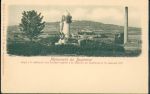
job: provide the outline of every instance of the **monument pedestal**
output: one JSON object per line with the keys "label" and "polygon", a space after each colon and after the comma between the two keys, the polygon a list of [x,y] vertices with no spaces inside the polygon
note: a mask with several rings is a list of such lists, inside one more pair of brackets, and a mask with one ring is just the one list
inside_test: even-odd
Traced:
{"label": "monument pedestal", "polygon": [[69,43],[68,40],[69,39],[58,39],[60,40],[56,43],[54,44],[57,45],[61,45]]}
{"label": "monument pedestal", "polygon": [[79,44],[74,42],[69,38],[67,39],[61,39],[56,43],[54,44],[57,45],[74,45],[79,46]]}

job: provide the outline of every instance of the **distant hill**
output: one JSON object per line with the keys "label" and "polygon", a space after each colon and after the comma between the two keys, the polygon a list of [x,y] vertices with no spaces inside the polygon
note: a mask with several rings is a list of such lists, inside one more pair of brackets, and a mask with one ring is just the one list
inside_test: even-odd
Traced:
{"label": "distant hill", "polygon": [[[77,31],[88,30],[98,32],[105,32],[103,33],[108,32],[112,33],[119,32],[123,32],[124,28],[125,27],[117,25],[111,24],[106,24],[99,22],[89,21],[84,20],[80,21],[73,21],[71,24],[71,32],[74,33],[79,32]],[[58,34],[59,30],[59,22],[46,22],[46,23],[45,27],[43,31],[45,32],[43,33],[54,34]],[[141,28],[133,27],[129,27],[129,33],[137,34],[141,34]],[[20,31],[19,32],[19,27],[16,25],[12,25],[14,26],[8,26],[8,33],[11,32],[19,33]]]}

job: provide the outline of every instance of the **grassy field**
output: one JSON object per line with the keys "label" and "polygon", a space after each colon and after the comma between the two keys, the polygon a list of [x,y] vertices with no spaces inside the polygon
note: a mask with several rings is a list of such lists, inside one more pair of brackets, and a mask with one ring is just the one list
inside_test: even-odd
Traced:
{"label": "grassy field", "polygon": [[18,42],[10,43],[7,46],[7,48],[8,54],[12,55],[27,56],[38,56],[55,55],[60,56],[64,55],[71,56],[137,56],[139,55],[141,51],[139,49],[127,51],[125,51],[123,46],[112,44],[114,43],[108,44],[104,42],[99,43],[95,42],[96,43],[89,41],[83,41],[80,46],[74,45],[56,45],[52,44],[48,45],[40,42],[22,42],[16,43]]}

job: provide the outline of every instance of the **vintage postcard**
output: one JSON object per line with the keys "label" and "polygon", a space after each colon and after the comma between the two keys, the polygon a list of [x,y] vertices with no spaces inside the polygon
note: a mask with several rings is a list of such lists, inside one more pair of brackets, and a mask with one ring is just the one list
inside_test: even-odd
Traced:
{"label": "vintage postcard", "polygon": [[2,92],[5,93],[141,93],[148,93],[148,0],[74,0],[76,1],[70,0],[3,0],[2,3],[1,40],[2,74]]}

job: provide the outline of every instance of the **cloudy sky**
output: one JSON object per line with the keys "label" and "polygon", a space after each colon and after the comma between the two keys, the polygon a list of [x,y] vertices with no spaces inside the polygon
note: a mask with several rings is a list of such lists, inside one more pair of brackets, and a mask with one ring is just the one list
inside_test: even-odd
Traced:
{"label": "cloudy sky", "polygon": [[[9,6],[8,19],[8,24],[11,25],[18,25],[20,22],[22,15],[21,13],[24,11],[35,10],[38,12],[41,12],[44,17],[43,20],[47,22],[52,22],[59,21],[62,15],[67,9],[70,12],[73,18],[73,20],[88,20],[93,21],[100,22],[104,23],[109,24],[123,25],[124,23],[124,7],[116,6]],[[135,7],[129,7],[129,26],[140,27],[140,14],[141,14],[139,9]]]}

